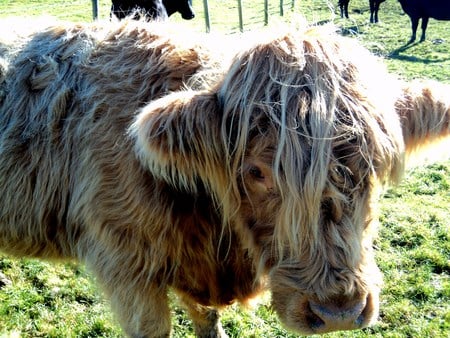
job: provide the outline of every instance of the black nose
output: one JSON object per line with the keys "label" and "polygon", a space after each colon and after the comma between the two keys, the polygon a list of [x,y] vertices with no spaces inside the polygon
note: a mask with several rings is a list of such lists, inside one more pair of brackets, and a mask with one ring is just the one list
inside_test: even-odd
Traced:
{"label": "black nose", "polygon": [[186,20],[190,20],[194,18],[195,16],[195,14],[193,13],[184,13],[186,14],[182,14],[182,18]]}

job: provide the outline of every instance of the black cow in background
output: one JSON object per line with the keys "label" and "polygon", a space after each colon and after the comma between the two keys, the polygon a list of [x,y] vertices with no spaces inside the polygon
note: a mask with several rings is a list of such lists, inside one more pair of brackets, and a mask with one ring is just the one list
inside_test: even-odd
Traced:
{"label": "black cow in background", "polygon": [[399,0],[399,1],[404,12],[409,16],[411,20],[412,30],[412,35],[409,44],[416,40],[416,33],[419,21],[419,19],[422,19],[421,29],[422,27],[422,33],[420,41],[423,42],[426,38],[425,34],[429,18],[433,18],[437,20],[450,20],[450,0]]}
{"label": "black cow in background", "polygon": [[344,17],[348,19],[349,18],[348,11],[349,0],[339,0],[338,3],[339,9],[340,7],[340,12],[341,18],[345,18]]}
{"label": "black cow in background", "polygon": [[[385,1],[386,0],[369,0],[370,12],[370,22],[373,23],[377,23],[378,21],[378,14],[379,8],[381,3]],[[339,0],[338,3],[339,9],[340,7],[340,12],[341,18],[349,18],[348,10],[349,0]]]}
{"label": "black cow in background", "polygon": [[142,15],[147,19],[156,19],[165,20],[174,13],[179,12],[183,19],[189,20],[194,18],[195,14],[192,5],[192,0],[112,0],[111,12],[111,16],[115,16],[119,19],[122,19],[134,13],[134,18],[137,19]]}
{"label": "black cow in background", "polygon": [[386,0],[369,0],[370,12],[370,23],[378,23],[378,14],[379,8],[381,3],[385,1]]}

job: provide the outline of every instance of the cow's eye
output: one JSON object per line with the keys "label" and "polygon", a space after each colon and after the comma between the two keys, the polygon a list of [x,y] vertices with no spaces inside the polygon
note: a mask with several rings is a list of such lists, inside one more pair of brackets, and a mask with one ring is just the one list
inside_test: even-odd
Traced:
{"label": "cow's eye", "polygon": [[252,166],[251,168],[250,166],[249,172],[252,177],[258,180],[264,180],[265,178],[265,177],[260,168],[256,166]]}

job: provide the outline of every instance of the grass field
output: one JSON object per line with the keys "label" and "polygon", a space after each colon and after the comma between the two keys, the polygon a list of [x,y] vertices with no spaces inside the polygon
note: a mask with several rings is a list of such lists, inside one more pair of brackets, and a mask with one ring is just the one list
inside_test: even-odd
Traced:
{"label": "grass field", "polygon": [[[450,337],[450,160],[442,157],[438,162],[409,170],[401,184],[386,191],[381,200],[379,237],[375,242],[378,263],[384,274],[384,286],[381,298],[381,310],[379,323],[371,328],[359,331],[329,334],[324,337]],[[0,269],[13,283],[0,288],[0,337],[121,337],[122,333],[109,311],[108,303],[102,298],[89,274],[75,263],[55,264],[0,255]],[[381,5],[380,17],[381,23],[374,25],[368,23],[369,14],[368,1],[354,0],[350,2],[350,20],[339,19],[337,9],[333,9],[337,2],[296,0],[294,14],[290,10],[290,1],[286,0],[284,20],[289,20],[301,12],[310,22],[321,23],[331,20],[345,34],[359,40],[372,51],[384,59],[390,70],[403,78],[430,78],[450,83],[450,23],[430,20],[426,42],[404,47],[410,36],[410,25],[408,17],[402,13],[399,3],[395,0],[388,0]],[[270,307],[270,295],[267,294],[255,308],[247,310],[235,305],[224,312],[222,322],[230,337],[297,337],[283,329]],[[0,0],[0,17],[52,15],[65,20],[78,21],[92,21],[91,3],[87,0],[64,1],[60,0],[23,1]],[[239,27],[236,0],[210,0],[211,30],[237,34]],[[244,31],[264,26],[263,0],[244,0]],[[174,337],[194,337],[190,322],[174,299],[173,314]],[[192,30],[205,30],[202,0],[193,0],[198,18],[181,24]],[[275,26],[281,20],[278,14],[278,1],[270,1],[270,24]],[[100,19],[108,19],[110,1],[100,0]],[[174,16],[171,20],[182,21]]]}

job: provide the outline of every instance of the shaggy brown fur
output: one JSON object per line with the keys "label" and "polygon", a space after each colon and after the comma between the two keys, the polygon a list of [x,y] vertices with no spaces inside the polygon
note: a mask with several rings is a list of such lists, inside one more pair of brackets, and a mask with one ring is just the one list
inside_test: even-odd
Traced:
{"label": "shaggy brown fur", "polygon": [[88,266],[102,286],[125,332],[132,337],[162,337],[171,334],[167,290],[173,288],[185,304],[200,338],[225,336],[219,321],[219,309],[235,301],[244,302],[268,286],[273,294],[273,306],[287,327],[306,334],[364,327],[376,321],[381,277],[373,259],[372,238],[375,223],[372,208],[376,186],[388,180],[397,180],[402,172],[404,152],[434,136],[449,136],[450,111],[448,97],[435,97],[432,86],[420,90],[404,89],[384,72],[364,48],[323,28],[305,28],[265,35],[264,39],[246,40],[247,47],[237,54],[229,66],[218,66],[214,79],[195,90],[183,90],[161,97],[169,91],[181,89],[183,81],[213,63],[201,48],[156,32],[158,24],[146,28],[139,23],[126,23],[106,29],[99,26],[56,27],[37,34],[16,51],[4,50],[0,114],[0,246],[8,253],[49,258],[76,258]]}

